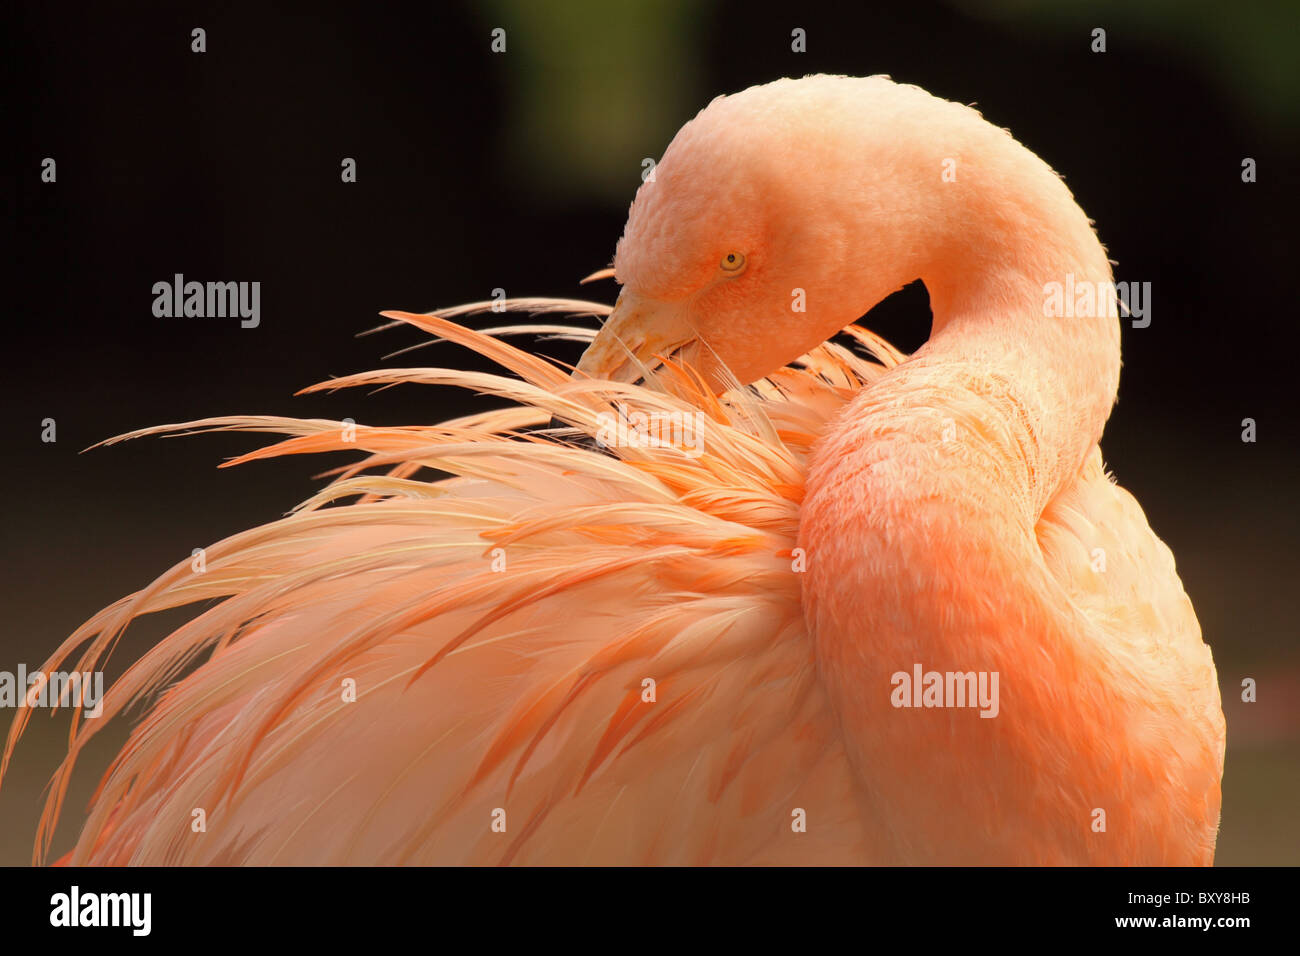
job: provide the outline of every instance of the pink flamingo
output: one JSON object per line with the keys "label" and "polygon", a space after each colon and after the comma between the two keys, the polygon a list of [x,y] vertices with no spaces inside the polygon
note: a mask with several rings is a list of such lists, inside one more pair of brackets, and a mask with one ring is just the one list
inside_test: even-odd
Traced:
{"label": "pink flamingo", "polygon": [[[102,779],[70,863],[842,863],[1211,864],[1218,827],[1224,732],[1215,668],[1169,554],[1132,498],[1105,474],[1098,445],[1119,382],[1119,328],[1107,255],[1067,188],[1046,164],[974,111],[884,77],[783,80],[715,100],[680,131],[635,201],[611,272],[623,286],[615,308],[577,301],[517,300],[513,309],[609,315],[573,375],[500,340],[512,332],[584,335],[551,323],[472,332],[451,321],[486,303],[432,315],[386,314],[491,357],[513,376],[430,368],[389,369],[328,381],[315,389],[408,382],[452,384],[512,399],[513,406],[426,427],[369,427],[264,417],[210,419],[122,436],[219,428],[284,433],[288,438],[237,460],[360,448],[368,455],[287,517],[222,541],[93,617],[48,662],[94,669],[134,617],[219,598],[138,660],[108,693],[105,718],[144,698],[152,704]],[[921,277],[935,318],[929,342],[907,359],[853,321],[888,294]],[[69,753],[52,786],[35,852],[46,853],[75,759],[101,723],[75,719]],[[1063,282],[1098,294],[1067,317],[1045,307],[1047,287]],[[575,435],[619,438],[603,451],[537,431],[557,418]],[[826,340],[846,328],[875,360]],[[5,766],[26,721],[23,710],[9,735]],[[426,467],[454,477],[422,481]]]}

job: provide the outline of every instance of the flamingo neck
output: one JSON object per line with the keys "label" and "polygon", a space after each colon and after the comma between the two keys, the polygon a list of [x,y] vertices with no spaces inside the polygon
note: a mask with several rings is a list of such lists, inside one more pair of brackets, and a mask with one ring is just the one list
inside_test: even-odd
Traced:
{"label": "flamingo neck", "polygon": [[[929,183],[933,258],[924,264],[922,277],[930,293],[934,321],[930,339],[916,354],[917,368],[939,367],[938,376],[953,389],[945,403],[955,414],[979,401],[985,430],[994,423],[1008,432],[998,444],[1012,465],[1025,469],[1024,485],[1034,521],[1066,481],[1071,481],[1090,449],[1098,443],[1117,393],[1120,364],[1119,312],[1109,260],[1090,223],[1061,179],[1040,159],[1003,132],[982,121],[967,133],[971,152],[981,159],[963,162],[959,183]],[[909,384],[896,384],[899,400],[908,401]]]}
{"label": "flamingo neck", "polygon": [[[844,185],[860,176],[853,165],[825,177],[828,194],[817,207],[833,218],[845,243],[831,259],[842,265],[842,285],[830,298],[847,306],[816,330],[825,337],[890,292],[920,276],[929,291],[934,319],[931,338],[911,359],[868,392],[914,408],[916,415],[904,415],[910,428],[924,418],[952,419],[959,434],[963,418],[1005,431],[996,444],[1025,475],[1024,485],[1034,520],[1097,443],[1116,396],[1120,364],[1119,318],[1110,264],[1092,226],[1060,177],[1040,158],[971,109],[901,88],[892,92],[905,107],[888,118],[896,138],[880,148],[876,120],[849,127],[847,144],[834,139],[835,155],[868,156],[885,178],[867,188]],[[869,415],[871,395],[863,395],[849,416]],[[933,394],[929,382],[941,384],[943,394]],[[835,168],[832,157],[822,156],[827,168]]]}
{"label": "flamingo neck", "polygon": [[[1114,398],[1119,366],[1118,319],[1107,309],[1083,318],[1044,315],[1044,287],[1054,282],[1109,283],[1109,264],[1087,221],[1057,178],[1039,176],[1007,203],[971,190],[959,220],[974,224],[966,235],[948,237],[924,274],[935,317],[931,338],[915,355],[856,396],[811,462],[799,539],[810,556],[803,597],[824,680],[845,732],[846,746],[873,811],[886,825],[899,859],[912,862],[1097,862],[1113,852],[1140,853],[1145,836],[1103,842],[1091,839],[1088,814],[1103,801],[1121,799],[1114,788],[1126,744],[1127,688],[1110,682],[1102,643],[1047,570],[1034,531],[1045,507],[1075,476],[1100,435]],[[945,678],[940,707],[899,707],[897,675],[918,670]],[[1001,688],[990,714],[956,705],[951,694],[972,674],[977,688]]]}

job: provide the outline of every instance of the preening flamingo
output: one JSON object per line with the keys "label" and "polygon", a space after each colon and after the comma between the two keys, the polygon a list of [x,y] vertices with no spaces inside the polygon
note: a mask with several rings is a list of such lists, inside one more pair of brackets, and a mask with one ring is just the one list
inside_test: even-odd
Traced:
{"label": "preening flamingo", "polygon": [[[327,381],[315,390],[405,382],[450,384],[510,399],[510,406],[426,427],[349,427],[335,421],[236,416],[147,429],[125,436],[218,429],[282,433],[284,440],[236,460],[362,448],[367,455],[287,517],[221,541],[93,617],[45,665],[95,670],[130,621],[149,612],[218,599],[150,650],[109,689],[103,720],[141,699],[150,706],[102,779],[70,863],[955,863],[1210,864],[1219,820],[1224,731],[1215,668],[1170,556],[1134,499],[1106,475],[1097,444],[1117,393],[1121,341],[1108,259],[1084,213],[1049,166],[974,110],[885,79],[819,76],[766,84],[715,100],[679,132],[633,203],[611,272],[622,286],[615,308],[573,300],[515,300],[515,310],[607,315],[574,373],[504,342],[511,333],[593,335],[549,320],[475,333],[454,321],[488,303],[427,315],[384,313],[495,360],[510,375],[437,368],[386,369]],[[909,358],[852,322],[893,291],[922,278],[935,314],[930,340]],[[47,853],[75,759],[102,723],[77,717],[37,835],[37,859]],[[904,688],[910,674],[997,675],[998,706],[982,711],[951,700],[952,685]],[[653,420],[690,424],[701,442],[593,441],[605,428]],[[1044,289],[1061,282],[1098,290],[1092,307],[1050,315]],[[4,753],[7,765],[29,712],[20,710]],[[828,339],[846,329],[871,358]]]}

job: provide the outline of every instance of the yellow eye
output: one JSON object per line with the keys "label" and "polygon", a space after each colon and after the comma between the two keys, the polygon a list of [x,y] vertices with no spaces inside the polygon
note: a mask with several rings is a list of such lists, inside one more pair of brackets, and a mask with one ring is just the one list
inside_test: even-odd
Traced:
{"label": "yellow eye", "polygon": [[734,275],[742,271],[745,267],[746,260],[743,253],[733,252],[728,254],[722,259],[720,267],[725,272]]}

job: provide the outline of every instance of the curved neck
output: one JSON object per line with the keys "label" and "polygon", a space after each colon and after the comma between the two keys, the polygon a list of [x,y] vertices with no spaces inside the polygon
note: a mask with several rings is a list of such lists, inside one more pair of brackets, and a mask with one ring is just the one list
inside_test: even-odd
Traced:
{"label": "curved neck", "polygon": [[[944,411],[950,421],[946,441],[969,440],[981,445],[1022,477],[1013,483],[1031,507],[1025,516],[1031,526],[1060,489],[1077,474],[1091,448],[1098,443],[1115,399],[1120,368],[1118,319],[1115,312],[1110,271],[1097,245],[1099,263],[1082,257],[1016,262],[1007,257],[997,269],[953,277],[950,273],[925,278],[934,315],[931,337],[883,388],[895,403],[925,411]],[[1103,298],[1098,316],[1046,316],[1043,311],[1055,308],[1055,289],[1090,289]],[[865,405],[857,414],[871,414]]]}
{"label": "curved neck", "polygon": [[[819,318],[815,336],[828,337],[892,292],[919,277],[929,290],[935,321],[930,339],[899,372],[873,388],[899,388],[898,401],[907,401],[905,384],[933,362],[966,372],[965,390],[984,395],[1013,431],[1030,459],[1032,498],[1041,509],[1098,440],[1115,398],[1120,365],[1118,312],[1107,253],[1065,184],[1045,162],[971,109],[911,89],[890,86],[885,107],[869,109],[840,135],[821,144],[816,162],[829,173],[817,179],[824,193],[812,205],[833,217],[833,228],[818,220],[816,237],[804,234],[813,226],[794,224],[788,245],[824,254],[827,236],[838,236],[834,259],[841,281],[840,294],[820,296],[843,307]],[[862,166],[878,171],[864,181]],[[892,130],[888,139],[879,135],[882,126]]]}
{"label": "curved neck", "polygon": [[929,291],[934,318],[931,338],[913,357],[919,367],[943,365],[959,390],[950,397],[959,407],[978,395],[984,409],[1006,427],[1010,458],[1025,458],[1029,495],[1036,515],[1077,471],[1090,448],[1098,442],[1116,396],[1120,365],[1119,320],[1109,260],[1091,225],[1062,180],[1045,163],[1006,133],[977,118],[962,126],[962,156],[953,182],[931,182],[928,186],[932,219],[931,254],[920,273]]}
{"label": "curved neck", "polygon": [[[1075,607],[1040,550],[1035,530],[1047,504],[1075,480],[1113,405],[1119,370],[1119,330],[1105,253],[1063,184],[1024,149],[1003,144],[1002,160],[967,172],[967,188],[948,194],[932,255],[919,265],[935,311],[932,337],[916,354],[859,393],[813,455],[801,519],[800,544],[810,556],[803,601],[822,673],[868,804],[886,829],[901,862],[960,863],[1203,862],[1203,845],[1166,839],[1171,815],[1190,832],[1213,831],[1193,751],[1166,755],[1162,781],[1134,790],[1131,780],[1150,755],[1150,740],[1180,740],[1183,733],[1146,683],[1118,664],[1105,630]],[[896,675],[917,671],[940,675],[939,706],[898,707]],[[1094,308],[1053,316],[1051,282],[1076,290],[1092,283]],[[989,686],[997,674],[1000,698],[986,719],[977,708],[952,706],[957,682],[972,693]],[[1098,807],[1110,815],[1111,832],[1099,837],[1089,826]],[[925,690],[908,686],[908,701],[921,700]]]}

